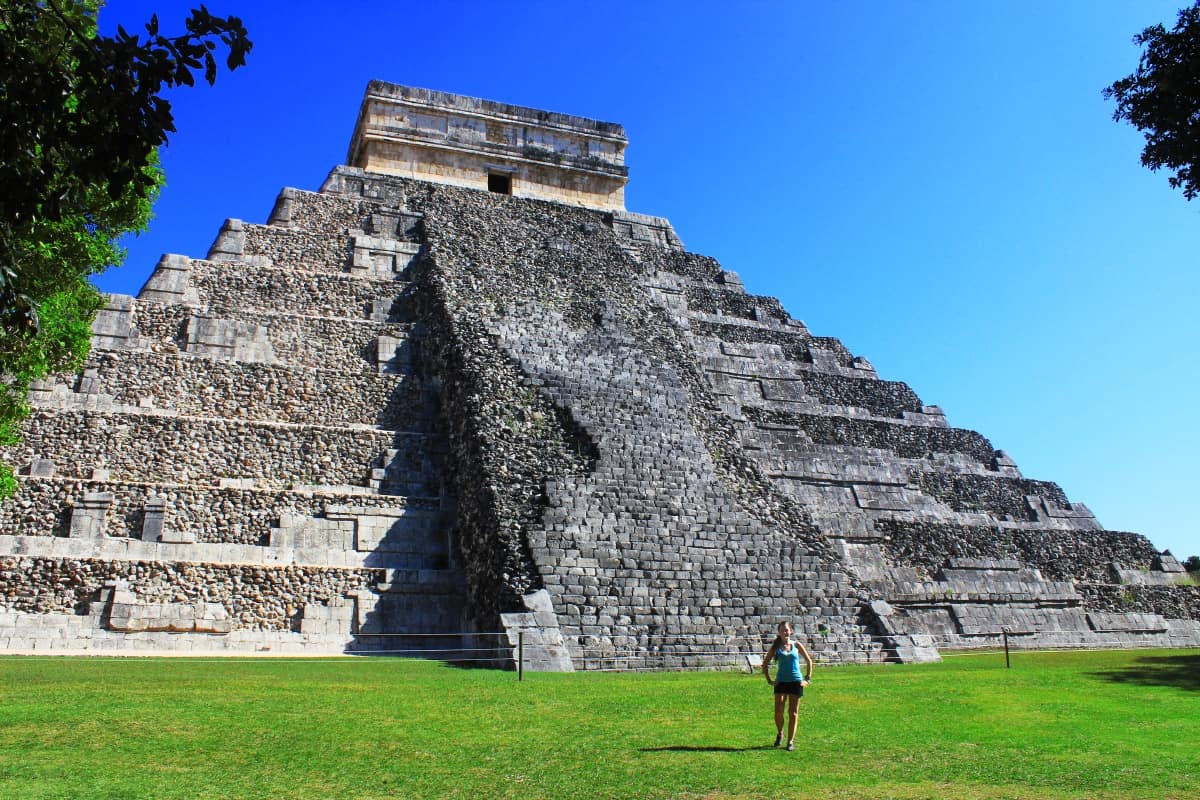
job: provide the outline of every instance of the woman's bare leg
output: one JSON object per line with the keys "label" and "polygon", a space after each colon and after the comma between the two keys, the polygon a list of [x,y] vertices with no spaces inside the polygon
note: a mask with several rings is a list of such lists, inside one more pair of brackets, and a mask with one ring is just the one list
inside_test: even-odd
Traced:
{"label": "woman's bare leg", "polygon": [[795,695],[788,695],[788,735],[787,739],[789,745],[793,743],[798,724],[798,709],[799,697]]}

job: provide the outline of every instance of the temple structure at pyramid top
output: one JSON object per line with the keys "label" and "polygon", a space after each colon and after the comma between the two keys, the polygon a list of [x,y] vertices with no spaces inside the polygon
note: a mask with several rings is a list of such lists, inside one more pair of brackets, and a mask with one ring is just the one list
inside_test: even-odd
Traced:
{"label": "temple structure at pyramid top", "polygon": [[373,81],[368,86],[352,138],[347,164],[372,172],[610,211],[624,209],[624,188],[629,177],[623,158],[627,140],[622,125],[454,94]]}

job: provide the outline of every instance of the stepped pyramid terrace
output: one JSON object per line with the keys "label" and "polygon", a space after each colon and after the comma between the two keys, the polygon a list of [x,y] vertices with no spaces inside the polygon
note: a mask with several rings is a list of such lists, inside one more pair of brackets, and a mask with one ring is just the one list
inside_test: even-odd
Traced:
{"label": "stepped pyramid terrace", "polygon": [[205,258],[165,254],[137,297],[113,296],[95,321],[92,353],[82,371],[37,384],[21,442],[1,454],[19,470],[19,494],[0,508],[0,652],[338,654],[403,649],[435,655],[500,643],[496,662],[510,661],[521,639],[528,668],[568,671],[606,662],[630,667],[746,665],[779,619],[792,619],[820,661],[933,660],[942,649],[998,644],[1004,632],[1033,646],[1200,646],[1200,587],[1179,585],[1183,567],[1138,533],[1109,531],[1051,481],[1029,476],[982,434],[953,427],[903,383],[879,378],[869,360],[794,318],[774,298],[749,294],[733,271],[685,248],[668,220],[624,209],[626,134],[619,124],[373,81],[367,89],[346,159],[315,192],[284,188],[263,224],[227,219]]}

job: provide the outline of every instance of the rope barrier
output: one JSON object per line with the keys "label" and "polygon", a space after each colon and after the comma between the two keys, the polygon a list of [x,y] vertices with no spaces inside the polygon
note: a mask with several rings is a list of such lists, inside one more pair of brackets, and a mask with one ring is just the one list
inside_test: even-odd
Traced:
{"label": "rope barrier", "polygon": [[[756,634],[736,633],[728,635],[640,634],[611,637],[583,636],[563,643],[575,671],[608,672],[691,671],[717,670],[758,672],[773,637]],[[525,670],[538,661],[522,632],[441,632],[431,633],[358,633],[343,653],[352,656],[381,656],[435,660],[454,664],[515,670],[520,680]],[[1018,653],[1041,652],[1093,652],[1118,649],[1146,649],[1172,646],[1161,637],[1141,642],[1115,637],[1081,636],[1071,642],[1063,632],[1012,632],[996,631],[969,635],[955,634],[915,635],[927,646],[935,649],[937,658],[952,658],[969,655],[1002,654]],[[843,636],[797,636],[820,666],[877,665],[898,661],[896,640],[910,637],[854,634]],[[230,657],[209,660],[225,661],[260,661],[261,658]],[[304,657],[288,656],[290,660],[311,661],[330,657]]]}
{"label": "rope barrier", "polygon": [[[564,643],[575,670],[611,672],[714,670],[739,670],[758,671],[773,637],[746,633],[693,635],[639,633],[608,638],[588,635]],[[797,636],[820,665],[880,664],[898,661],[896,650],[915,646],[933,648],[940,658],[996,652],[1071,652],[1165,646],[1161,639],[1140,643],[1121,638],[1087,636],[1071,642],[1063,632],[992,631],[970,634],[862,635]],[[459,664],[482,664],[514,668],[522,678],[528,656],[523,634],[510,639],[510,632],[443,632],[359,634],[349,652],[364,655],[431,658]],[[405,640],[458,639],[464,645],[455,647],[435,643],[405,646]]]}

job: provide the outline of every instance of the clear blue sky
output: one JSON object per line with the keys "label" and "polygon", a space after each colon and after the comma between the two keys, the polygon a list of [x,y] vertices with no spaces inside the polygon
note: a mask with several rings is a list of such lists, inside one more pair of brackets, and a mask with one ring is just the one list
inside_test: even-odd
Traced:
{"label": "clear blue sky", "polygon": [[[364,88],[374,78],[623,123],[629,137],[627,207],[671,219],[689,250],[715,256],[755,293],[778,296],[792,315],[872,361],[882,378],[907,381],[926,403],[943,406],[952,425],[978,430],[1011,455],[1027,477],[1056,481],[1111,529],[1139,531],[1180,557],[1200,553],[1195,477],[1200,441],[1196,424],[1200,209],[1139,164],[1141,136],[1113,120],[1100,89],[1136,67],[1133,34],[1156,21],[1171,24],[1182,1],[1060,0],[835,2],[345,2],[210,0],[210,11],[243,16],[255,44],[246,67],[206,87],[172,93],[179,131],[163,155],[168,182],[150,232],[131,243],[128,264],[97,279],[103,290],[135,294],[163,251],[202,257],[226,216],[263,223],[282,186],[313,190],[344,156]],[[102,27],[138,28],[156,10],[166,31],[179,30],[190,3],[114,1],[101,14]]]}

